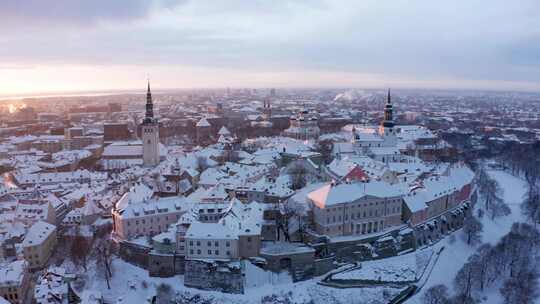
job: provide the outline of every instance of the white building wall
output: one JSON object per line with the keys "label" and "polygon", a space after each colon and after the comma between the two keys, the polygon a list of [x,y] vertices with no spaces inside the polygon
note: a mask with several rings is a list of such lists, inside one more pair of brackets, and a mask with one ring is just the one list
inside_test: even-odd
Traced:
{"label": "white building wall", "polygon": [[160,159],[159,152],[159,126],[156,124],[152,124],[148,125],[143,125],[142,128],[143,153],[143,164],[146,166],[155,166],[159,163]]}
{"label": "white building wall", "polygon": [[226,260],[231,260],[238,259],[239,256],[238,251],[238,239],[204,239],[186,238],[186,259],[203,259]]}

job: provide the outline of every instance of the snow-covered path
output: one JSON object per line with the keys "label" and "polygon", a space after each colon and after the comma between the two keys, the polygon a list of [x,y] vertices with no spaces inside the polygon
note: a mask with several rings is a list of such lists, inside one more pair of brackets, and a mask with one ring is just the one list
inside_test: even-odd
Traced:
{"label": "snow-covered path", "polygon": [[[498,181],[503,191],[504,200],[508,204],[512,211],[510,215],[493,220],[486,214],[482,219],[484,230],[482,236],[482,242],[496,243],[502,236],[509,232],[511,227],[514,222],[525,221],[520,209],[520,205],[526,192],[526,185],[525,181],[506,172],[502,171],[488,171],[488,174],[493,178]],[[433,285],[443,284],[447,286],[452,290],[453,286],[453,280],[456,274],[461,267],[467,260],[470,255],[474,253],[476,247],[468,246],[461,238],[461,230],[455,233],[455,242],[451,243],[449,236],[440,242],[435,247],[437,251],[442,245],[446,247],[425,286],[423,292]],[[422,291],[406,302],[408,304],[422,304]],[[496,297],[490,297],[491,303],[498,304]],[[491,295],[497,295],[497,292]],[[479,204],[484,203],[480,201]]]}

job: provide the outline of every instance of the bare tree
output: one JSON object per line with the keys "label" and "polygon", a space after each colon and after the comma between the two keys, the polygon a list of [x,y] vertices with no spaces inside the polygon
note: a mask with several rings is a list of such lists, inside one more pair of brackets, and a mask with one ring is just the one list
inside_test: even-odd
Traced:
{"label": "bare tree", "polygon": [[480,192],[484,198],[484,207],[487,211],[491,209],[491,204],[498,201],[502,201],[502,190],[498,182],[490,177],[483,166],[480,166],[477,171],[476,178],[476,183],[478,186]]}
{"label": "bare tree", "polygon": [[536,226],[540,221],[540,187],[534,186],[535,187],[530,187],[528,191],[522,204],[522,210],[524,215]]}
{"label": "bare tree", "polygon": [[496,282],[505,282],[500,291],[508,304],[521,303],[529,303],[538,297],[538,271],[536,265],[536,254],[540,247],[540,232],[531,225],[523,223],[515,223],[507,234],[494,246],[487,244],[480,246],[459,271],[454,280],[455,286],[459,293],[456,297],[452,299],[451,303],[474,303],[477,294]]}
{"label": "bare tree", "polygon": [[307,182],[307,170],[299,163],[294,163],[288,171],[289,174],[291,178],[291,187],[293,190],[297,190],[302,188],[306,186]]}
{"label": "bare tree", "polygon": [[497,217],[506,216],[511,214],[511,210],[507,204],[505,203],[503,199],[497,196],[495,196],[491,202],[491,207],[489,210],[490,216],[491,214],[491,219],[493,220]]}
{"label": "bare tree", "polygon": [[473,285],[477,286],[482,292],[488,283],[488,278],[491,270],[492,262],[491,256],[492,246],[489,244],[482,244],[473,255],[469,257],[468,261],[473,269],[473,275],[474,281]]}
{"label": "bare tree", "polygon": [[303,237],[303,223],[302,219],[305,212],[305,208],[304,205],[299,203],[293,199],[287,199],[281,206],[281,219],[278,223],[278,226],[284,233],[286,241],[290,241],[290,228],[291,224],[296,224],[300,233],[300,237]]}
{"label": "bare tree", "polygon": [[455,289],[459,291],[459,293],[468,298],[472,297],[474,280],[475,272],[476,269],[472,262],[466,262],[463,266],[458,272],[454,280]]}
{"label": "bare tree", "polygon": [[203,156],[198,156],[196,159],[196,170],[200,172],[201,173],[207,169],[208,167],[209,169],[208,161],[207,157]]}
{"label": "bare tree", "polygon": [[159,285],[158,285],[156,289],[156,304],[169,304],[173,301],[174,297],[173,289],[172,289],[170,285],[163,283]]}
{"label": "bare tree", "polygon": [[449,304],[449,295],[448,288],[444,285],[436,285],[431,287],[424,293],[424,294],[422,299],[424,304]]}
{"label": "bare tree", "polygon": [[331,140],[321,140],[316,143],[315,147],[315,151],[321,154],[323,161],[326,165],[332,161],[332,152],[333,144]]}
{"label": "bare tree", "polygon": [[464,218],[463,230],[466,241],[468,245],[474,245],[480,242],[481,240],[481,233],[483,230],[483,226],[481,222],[473,215],[470,213]]}
{"label": "bare tree", "polygon": [[[78,233],[77,233],[73,240],[70,251],[72,262],[77,266],[82,266],[85,272],[88,271],[87,267],[91,249],[91,241],[86,238]],[[77,225],[77,232],[79,228]]]}
{"label": "bare tree", "polygon": [[113,275],[112,260],[112,250],[111,245],[109,240],[100,239],[95,247],[96,255],[96,264],[99,272],[105,277],[107,284],[108,289],[112,289],[111,288],[110,282]]}
{"label": "bare tree", "polygon": [[509,277],[499,291],[503,297],[506,304],[533,304],[540,295],[538,288],[539,276],[537,269],[531,265],[530,259],[526,259],[521,266],[521,269],[515,277]]}

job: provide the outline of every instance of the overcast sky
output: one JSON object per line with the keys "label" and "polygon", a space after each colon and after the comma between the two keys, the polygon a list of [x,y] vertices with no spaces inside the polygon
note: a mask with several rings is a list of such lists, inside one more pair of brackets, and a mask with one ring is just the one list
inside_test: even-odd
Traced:
{"label": "overcast sky", "polygon": [[444,1],[422,0],[303,0],[295,1],[243,0],[92,0],[26,0],[22,1],[0,0],[0,95],[54,91],[99,90],[143,88],[148,74],[155,88],[216,87],[380,87],[449,88],[527,90],[540,91],[540,0],[464,0]]}

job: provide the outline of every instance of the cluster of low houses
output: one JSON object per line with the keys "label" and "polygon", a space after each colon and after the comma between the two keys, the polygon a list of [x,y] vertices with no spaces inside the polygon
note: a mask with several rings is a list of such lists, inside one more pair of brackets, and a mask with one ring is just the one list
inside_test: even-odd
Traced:
{"label": "cluster of low houses", "polygon": [[[429,162],[434,153],[442,153],[449,147],[426,128],[419,126],[395,127],[387,107],[383,124],[378,128],[351,125],[343,129],[343,140],[334,143],[332,153],[333,161],[325,166],[320,156],[301,135],[301,140],[281,137],[267,138],[248,142],[253,153],[242,151],[235,161],[218,160],[226,146],[220,143],[206,148],[160,164],[158,178],[135,184],[113,207],[113,235],[119,246],[120,256],[147,269],[153,276],[171,276],[184,273],[184,284],[193,287],[225,290],[231,292],[243,292],[242,263],[253,263],[272,271],[290,270],[298,280],[328,271],[343,249],[358,248],[359,244],[375,244],[381,248],[374,255],[381,255],[390,243],[390,254],[430,244],[447,232],[460,227],[474,193],[473,183],[474,173],[463,163]],[[301,166],[303,178],[308,182],[306,187],[294,191],[292,166]],[[209,155],[209,167],[199,172],[194,158],[196,153]],[[166,195],[163,184],[175,184],[167,189],[180,189],[179,181],[185,182],[189,191],[173,191],[177,195]]]}
{"label": "cluster of low houses", "polygon": [[[384,120],[379,128],[348,124],[341,132],[324,136],[332,142],[331,163],[325,164],[321,153],[314,148],[312,139],[319,137],[316,115],[305,111],[296,116],[284,136],[252,139],[241,142],[223,126],[214,144],[187,152],[168,148],[152,140],[153,150],[147,147],[146,142],[114,143],[105,148],[103,161],[108,172],[92,172],[85,170],[53,172],[31,170],[31,164],[4,175],[0,191],[0,294],[11,303],[24,303],[30,272],[47,267],[61,230],[63,236],[75,233],[73,227],[90,227],[93,232],[102,225],[112,224],[112,237],[121,258],[145,268],[153,276],[172,276],[183,273],[185,286],[243,293],[245,263],[251,263],[271,271],[289,270],[296,281],[330,271],[339,260],[355,258],[360,251],[365,258],[388,255],[430,244],[447,232],[460,226],[474,196],[473,173],[465,164],[432,162],[435,156],[445,155],[452,148],[423,126],[394,126],[391,105],[388,99]],[[69,283],[73,278],[58,269],[49,268],[40,278],[33,295],[38,304],[60,298],[64,302],[72,294]],[[157,165],[145,166],[144,151],[153,151]],[[304,180],[306,185],[297,189],[296,178]],[[202,128],[208,123],[202,119],[198,126]]]}
{"label": "cluster of low houses", "polygon": [[[63,237],[85,237],[92,238],[94,233],[111,225],[110,210],[117,199],[112,187],[107,184],[109,174],[84,170],[77,171],[29,173],[22,171],[16,171],[4,174],[2,180],[0,202],[0,270],[0,295],[11,303],[28,303],[32,301],[39,303],[68,303],[63,300],[35,287],[35,297],[27,291],[34,285],[30,283],[31,273],[48,267],[60,239],[60,229]],[[79,227],[88,227],[86,235],[78,235]]]}

